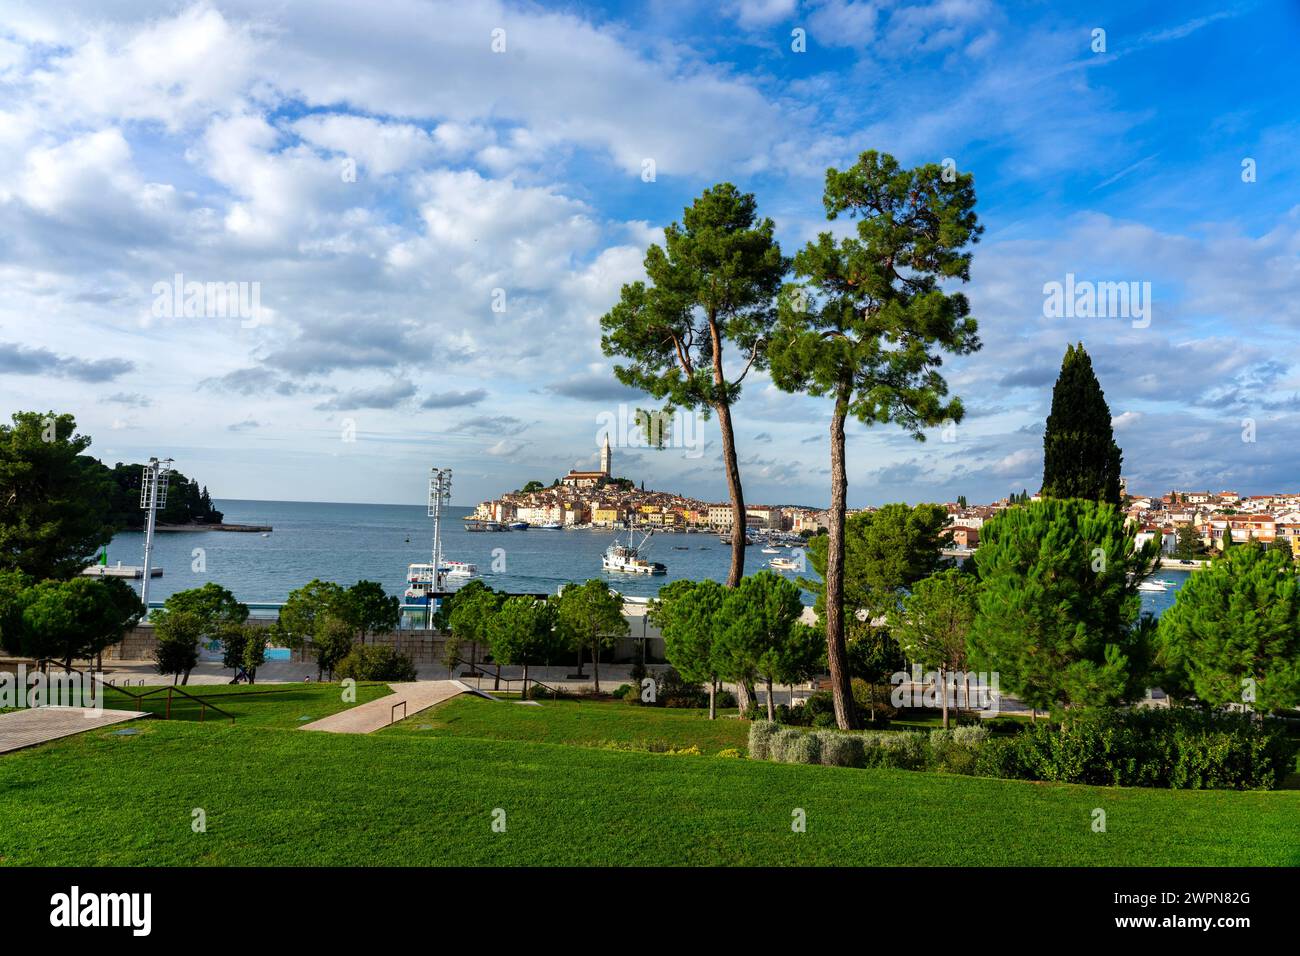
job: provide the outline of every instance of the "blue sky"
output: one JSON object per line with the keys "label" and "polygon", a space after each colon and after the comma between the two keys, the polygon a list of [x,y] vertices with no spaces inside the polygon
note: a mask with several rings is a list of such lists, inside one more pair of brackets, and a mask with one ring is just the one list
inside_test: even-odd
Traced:
{"label": "blue sky", "polygon": [[[639,273],[644,250],[705,186],[728,180],[754,193],[788,254],[824,229],[821,178],[872,147],[910,164],[951,160],[975,176],[983,233],[967,288],[985,348],[944,368],[970,414],[956,429],[918,445],[894,428],[849,428],[850,503],[994,498],[1039,482],[1042,422],[1065,344],[1084,341],[1106,390],[1131,487],[1151,492],[1208,487],[1251,493],[1299,487],[1300,163],[1296,4],[997,4],[975,0],[904,3],[833,0],[627,4],[142,2],[7,2],[0,27],[0,405],[72,411],[109,462],[166,453],[220,497],[420,502],[429,465],[456,469],[455,501],[468,503],[596,461],[601,418],[647,402],[615,383],[599,347],[598,318]],[[751,376],[734,417],[748,500],[823,504],[828,496],[825,402],[779,393],[762,374]],[[702,455],[618,447],[615,469],[648,485],[721,500],[725,490],[711,421]],[[1150,283],[1152,319],[1045,317],[1043,286],[1070,275],[1093,282]],[[158,316],[155,289],[179,272],[189,281],[256,284],[262,308],[255,323],[231,315]]]}

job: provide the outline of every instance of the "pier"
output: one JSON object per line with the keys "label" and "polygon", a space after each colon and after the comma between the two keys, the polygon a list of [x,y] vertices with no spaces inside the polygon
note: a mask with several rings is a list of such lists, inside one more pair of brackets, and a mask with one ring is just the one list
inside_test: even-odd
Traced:
{"label": "pier", "polygon": [[[143,568],[135,566],[125,566],[119,561],[115,566],[95,565],[86,568],[81,572],[82,576],[102,578],[119,578],[133,580],[139,580],[144,577]],[[149,577],[154,578],[159,578],[163,576],[163,567],[151,567]]]}

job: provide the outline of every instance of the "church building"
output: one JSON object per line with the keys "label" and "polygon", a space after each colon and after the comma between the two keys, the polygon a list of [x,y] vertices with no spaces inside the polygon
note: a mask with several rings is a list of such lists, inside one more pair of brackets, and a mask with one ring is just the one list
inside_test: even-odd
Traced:
{"label": "church building", "polygon": [[578,471],[572,470],[560,480],[563,485],[580,488],[594,487],[612,476],[612,450],[607,433],[601,453],[601,467],[599,471]]}

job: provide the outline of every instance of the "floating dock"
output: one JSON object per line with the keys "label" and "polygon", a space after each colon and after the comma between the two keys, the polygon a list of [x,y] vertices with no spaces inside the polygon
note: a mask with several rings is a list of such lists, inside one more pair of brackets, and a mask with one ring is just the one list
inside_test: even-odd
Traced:
{"label": "floating dock", "polygon": [[[135,566],[125,566],[118,562],[115,566],[95,565],[86,568],[81,572],[83,576],[105,578],[119,578],[135,580],[143,579],[143,569]],[[150,571],[150,579],[163,577],[163,568],[154,566]]]}

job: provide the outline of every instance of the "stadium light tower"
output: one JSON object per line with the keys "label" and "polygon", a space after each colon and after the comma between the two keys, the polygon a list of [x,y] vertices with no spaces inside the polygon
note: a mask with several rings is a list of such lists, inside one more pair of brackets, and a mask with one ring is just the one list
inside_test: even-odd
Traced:
{"label": "stadium light tower", "polygon": [[141,508],[147,512],[143,572],[141,587],[141,601],[145,608],[144,615],[148,617],[148,593],[151,576],[156,514],[159,509],[166,508],[169,477],[173,462],[171,458],[160,460],[154,457],[144,466],[141,489]]}
{"label": "stadium light tower", "polygon": [[[443,511],[450,506],[452,472],[450,468],[443,469],[431,468],[430,473],[428,497],[428,516],[433,519],[432,580],[432,592],[441,592],[443,588],[441,522]],[[434,608],[434,596],[430,594],[428,605],[429,624],[431,628]]]}

